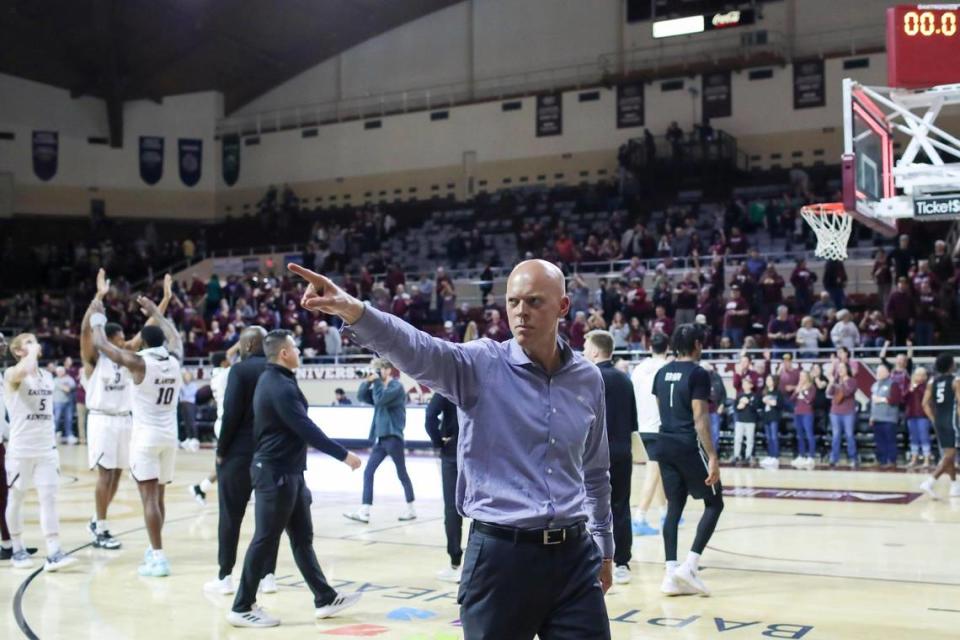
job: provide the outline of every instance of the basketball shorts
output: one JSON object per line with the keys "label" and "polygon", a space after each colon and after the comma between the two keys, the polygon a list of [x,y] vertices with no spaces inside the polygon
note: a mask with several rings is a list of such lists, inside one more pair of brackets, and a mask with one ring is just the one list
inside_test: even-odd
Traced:
{"label": "basketball shorts", "polygon": [[941,449],[950,448],[956,448],[958,440],[958,427],[955,419],[949,422],[937,420],[935,424],[936,435]]}
{"label": "basketball shorts", "polygon": [[87,426],[88,452],[88,465],[91,470],[98,466],[108,469],[122,469],[129,468],[130,458],[130,445],[132,426],[132,417],[128,415],[112,415],[97,413],[92,411],[88,413]]}
{"label": "basketball shorts", "polygon": [[134,444],[130,448],[130,472],[133,479],[139,482],[156,480],[161,484],[170,484],[173,480],[176,454],[177,449],[176,445],[153,446],[146,446]]}
{"label": "basketball shorts", "polygon": [[55,486],[59,484],[60,476],[58,451],[54,449],[48,453],[40,456],[21,457],[6,455],[4,462],[8,487],[23,491],[34,487],[45,486]]}
{"label": "basketball shorts", "polygon": [[688,495],[696,499],[703,499],[710,495],[722,495],[722,487],[719,482],[710,487],[704,484],[709,474],[706,454],[703,451],[698,442],[663,434],[656,434],[655,445],[651,447],[648,438],[648,451],[652,448],[651,458],[656,460],[659,464],[664,490],[667,497],[682,495]]}

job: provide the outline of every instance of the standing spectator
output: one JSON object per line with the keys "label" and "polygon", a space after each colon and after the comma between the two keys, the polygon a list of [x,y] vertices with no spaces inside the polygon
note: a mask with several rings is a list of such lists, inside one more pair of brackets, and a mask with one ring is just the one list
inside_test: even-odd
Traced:
{"label": "standing spectator", "polygon": [[926,369],[919,366],[914,372],[907,391],[905,401],[905,414],[908,430],[911,457],[907,465],[908,470],[917,467],[921,453],[924,457],[923,466],[930,467],[932,462],[931,453],[931,422],[924,412],[922,403],[928,380],[928,375]]}
{"label": "standing spectator", "polygon": [[933,344],[934,332],[937,325],[943,314],[943,310],[939,308],[937,296],[933,290],[929,280],[924,280],[916,297],[917,306],[915,311],[914,342],[919,346],[928,346]]}
{"label": "standing spectator", "polygon": [[568,292],[571,302],[571,315],[574,316],[580,311],[587,312],[591,306],[590,301],[590,291],[582,275],[576,274],[573,278]]}
{"label": "standing spectator", "polygon": [[817,389],[809,372],[801,371],[797,386],[791,396],[794,403],[794,424],[796,436],[797,448],[796,456],[791,464],[796,468],[811,468],[815,467],[816,443],[814,435],[814,405],[817,393]]}
{"label": "standing spectator", "polygon": [[614,349],[618,351],[627,349],[630,330],[629,326],[624,321],[623,314],[619,311],[614,314],[608,329],[614,341]]}
{"label": "standing spectator", "polygon": [[184,368],[182,375],[183,383],[180,389],[178,410],[179,412],[180,430],[183,435],[181,442],[181,448],[194,452],[199,450],[199,440],[197,436],[196,417],[196,402],[198,390],[198,386],[191,373]]}
{"label": "standing spectator", "polygon": [[900,278],[907,278],[912,267],[916,266],[916,255],[910,246],[910,238],[906,233],[899,237],[899,246],[890,253],[889,260],[893,269],[893,276],[899,281]]}
{"label": "standing spectator", "polygon": [[638,351],[643,350],[646,335],[638,317],[635,316],[630,318],[628,338],[628,346],[631,351]]}
{"label": "standing spectator", "polygon": [[792,353],[785,353],[782,358],[782,362],[777,375],[778,388],[781,393],[783,404],[783,414],[792,413],[794,408],[792,397],[798,383],[801,370],[794,362]]}
{"label": "standing spectator", "polygon": [[[742,389],[735,398],[734,407],[735,424],[732,463],[739,466],[742,462],[749,466],[751,465],[754,447],[756,424],[759,420],[760,402],[755,392],[753,381],[750,377],[744,377],[742,381]],[[746,445],[743,458],[740,457],[741,445],[746,438]]]}
{"label": "standing spectator", "polygon": [[693,272],[687,271],[683,279],[678,283],[673,292],[676,298],[676,310],[674,319],[677,325],[686,324],[694,321],[696,313],[699,289],[699,285],[694,278]]}
{"label": "standing spectator", "polygon": [[795,312],[799,315],[808,313],[813,302],[813,285],[817,280],[817,276],[806,265],[805,258],[799,258],[791,275],[790,281],[794,288]]}
{"label": "standing spectator", "polygon": [[801,326],[797,331],[796,342],[799,348],[799,358],[812,359],[817,357],[820,341],[825,341],[826,337],[822,330],[814,327],[814,318],[811,316],[805,316],[801,322]]}
{"label": "standing spectator", "polygon": [[456,321],[456,302],[457,298],[453,284],[449,279],[438,280],[439,286],[437,295],[439,302],[439,307],[441,314],[442,321]]}
{"label": "standing spectator", "polygon": [[195,243],[189,237],[182,241],[181,247],[183,256],[189,266],[194,260],[196,248]]}
{"label": "standing spectator", "polygon": [[718,446],[719,442],[720,430],[726,409],[727,394],[725,384],[714,366],[707,362],[702,362],[700,366],[707,371],[710,377],[710,397],[708,405],[708,409],[710,416],[710,421],[711,439],[715,450],[719,452]]}
{"label": "standing spectator", "polygon": [[905,346],[908,340],[916,311],[914,299],[909,288],[909,283],[906,277],[899,277],[897,283],[897,288],[889,296],[885,309],[886,318],[893,323],[894,337],[894,345],[899,346]]}
{"label": "standing spectator", "polygon": [[953,261],[947,252],[946,242],[942,240],[936,240],[934,247],[934,252],[929,258],[929,263],[930,269],[940,284],[941,289],[937,292],[942,298],[942,308],[948,308],[953,304],[949,294],[955,283],[955,270]]}
{"label": "standing spectator", "polygon": [[843,308],[846,303],[845,287],[848,279],[842,260],[827,260],[824,267],[823,281],[824,287],[831,299],[834,305],[838,309]]}
{"label": "standing spectator", "polygon": [[875,254],[872,274],[877,287],[879,302],[881,306],[886,304],[892,288],[892,270],[885,252],[881,247]]}
{"label": "standing spectator", "polygon": [[53,402],[54,422],[56,431],[60,432],[60,442],[72,445],[78,444],[79,440],[74,433],[74,418],[75,412],[74,393],[77,386],[75,380],[67,372],[65,367],[59,365],[55,370]]}
{"label": "standing spectator", "polygon": [[776,316],[771,319],[767,327],[767,332],[768,338],[772,341],[773,355],[775,359],[788,354],[792,354],[796,347],[797,341],[797,329],[796,324],[793,319],[788,316],[788,310],[787,306],[781,304],[777,309]]}
{"label": "standing spectator", "polygon": [[845,362],[833,360],[832,380],[826,390],[826,394],[831,400],[829,417],[832,431],[830,466],[835,467],[839,461],[842,435],[846,438],[848,462],[856,469],[859,465],[855,432],[856,415],[857,411],[855,395],[857,388],[856,382],[852,375],[850,365]]}
{"label": "standing spectator", "polygon": [[223,290],[218,275],[214,273],[211,276],[206,286],[205,297],[204,319],[209,322],[217,310],[223,297]]}
{"label": "standing spectator", "polygon": [[836,312],[837,307],[834,304],[828,292],[824,291],[820,295],[818,301],[811,305],[810,314],[819,326],[823,327],[827,326],[827,321],[831,313]]}
{"label": "standing spectator", "polygon": [[356,396],[360,401],[375,406],[369,437],[374,443],[364,474],[362,504],[358,511],[343,514],[349,519],[368,524],[373,500],[373,483],[376,470],[388,455],[393,461],[400,481],[404,490],[406,509],[398,518],[400,522],[413,520],[417,517],[414,506],[415,497],[413,487],[405,466],[404,437],[406,410],[406,393],[400,381],[393,376],[393,365],[384,359],[375,359],[371,364],[372,371],[360,386]]}
{"label": "standing spectator", "polygon": [[777,271],[773,264],[767,266],[759,279],[761,308],[760,313],[762,319],[766,320],[773,315],[774,311],[783,301],[783,295],[784,281]]}
{"label": "standing spectator", "polygon": [[856,325],[851,321],[852,315],[848,309],[841,309],[837,315],[838,321],[831,330],[830,335],[831,341],[835,347],[846,347],[851,352],[860,345],[860,334]]}
{"label": "standing spectator", "polygon": [[874,310],[864,315],[859,326],[861,336],[862,346],[869,348],[874,348],[883,347],[886,341],[887,324],[879,310]]}
{"label": "standing spectator", "polygon": [[570,334],[569,345],[575,350],[582,351],[585,343],[585,336],[588,330],[586,314],[581,311],[576,314],[573,322],[570,328]]}
{"label": "standing spectator", "polygon": [[881,363],[877,368],[876,375],[877,379],[871,387],[870,424],[874,430],[877,460],[882,468],[895,468],[897,455],[896,440],[896,430],[899,420],[899,405],[901,401],[900,386],[891,381],[889,369]]}
{"label": "standing spectator", "polygon": [[765,440],[767,449],[767,457],[760,461],[760,465],[765,468],[776,470],[779,466],[780,449],[779,444],[779,430],[784,408],[784,395],[779,391],[777,379],[772,375],[766,375],[761,400],[762,413],[761,417],[764,427]]}
{"label": "standing spectator", "polygon": [[668,336],[672,336],[674,327],[674,323],[672,319],[667,316],[667,312],[665,306],[661,305],[657,305],[655,309],[655,316],[650,322],[649,330],[651,335],[655,333],[662,333]]}
{"label": "standing spectator", "polygon": [[723,335],[729,338],[734,348],[740,348],[743,343],[746,328],[749,323],[749,304],[744,298],[741,293],[741,288],[737,285],[731,286],[731,297],[726,304],[723,322]]}
{"label": "standing spectator", "polygon": [[638,417],[637,402],[630,377],[615,368],[611,359],[614,346],[612,336],[607,331],[598,330],[588,333],[583,356],[598,367],[603,378],[606,403],[606,425],[609,449],[610,464],[611,502],[615,546],[614,557],[614,582],[620,584],[629,583],[632,539],[632,527],[630,507],[632,465],[632,435],[638,431]]}

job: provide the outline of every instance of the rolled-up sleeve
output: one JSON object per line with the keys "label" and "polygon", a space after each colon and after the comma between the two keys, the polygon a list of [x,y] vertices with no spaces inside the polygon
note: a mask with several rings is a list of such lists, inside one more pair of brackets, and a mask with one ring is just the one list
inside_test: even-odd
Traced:
{"label": "rolled-up sleeve", "polygon": [[583,469],[586,497],[585,501],[588,517],[588,529],[602,553],[603,558],[612,558],[614,550],[612,531],[612,518],[610,502],[611,487],[609,473],[610,462],[606,424],[606,410],[604,394],[601,387],[598,401],[595,420],[588,435],[583,460]]}
{"label": "rolled-up sleeve", "polygon": [[477,368],[485,368],[492,361],[490,349],[485,340],[479,340],[464,344],[456,344],[431,336],[396,317],[379,311],[367,305],[364,314],[355,324],[344,327],[344,332],[357,343],[386,357],[402,371],[421,383],[441,393],[462,408],[472,405],[478,397],[480,373]]}

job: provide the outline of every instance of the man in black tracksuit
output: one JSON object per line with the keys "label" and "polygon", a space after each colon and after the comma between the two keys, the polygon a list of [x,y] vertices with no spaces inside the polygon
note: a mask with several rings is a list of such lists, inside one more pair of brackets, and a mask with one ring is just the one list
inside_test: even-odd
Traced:
{"label": "man in black tracksuit", "polygon": [[630,378],[614,366],[612,359],[614,344],[612,335],[608,331],[596,330],[588,334],[584,349],[584,357],[598,366],[603,380],[606,404],[606,423],[609,449],[611,494],[611,510],[613,519],[614,547],[614,583],[625,584],[630,582],[629,563],[631,559],[632,529],[630,506],[632,467],[632,433],[638,431],[638,416],[635,392]]}
{"label": "man in black tracksuit", "polygon": [[[219,510],[218,541],[219,584],[211,584],[209,589],[228,594],[233,592],[232,580],[228,580],[235,566],[240,530],[252,489],[250,470],[254,451],[253,434],[254,419],[253,398],[257,383],[266,366],[266,360],[263,353],[263,341],[266,331],[260,326],[250,326],[243,331],[240,338],[240,361],[230,369],[224,396],[224,413],[216,451]],[[275,573],[276,555],[266,565],[264,575]]]}
{"label": "man in black tracksuit", "polygon": [[449,400],[435,391],[426,409],[425,427],[434,447],[440,451],[442,488],[444,507],[444,522],[447,544],[447,550],[451,565],[450,570],[443,570],[436,575],[440,579],[452,582],[460,582],[460,567],[463,554],[462,545],[462,517],[456,509],[455,491],[457,479],[457,448],[459,429],[456,406]]}
{"label": "man in black tracksuit", "polygon": [[256,526],[254,536],[246,555],[241,582],[227,620],[235,626],[258,627],[277,626],[280,622],[255,605],[258,584],[267,566],[277,554],[281,534],[286,530],[297,567],[314,596],[316,618],[328,617],[356,603],[361,593],[339,594],[327,583],[313,548],[313,531],[310,507],[313,497],[303,478],[308,445],[344,462],[354,470],[360,467],[359,458],[328,438],[308,417],[306,400],[299,388],[294,371],[300,366],[299,351],[289,331],[278,330],[268,333],[263,342],[267,365],[257,384],[253,399],[254,421],[254,451],[251,472],[256,498]]}

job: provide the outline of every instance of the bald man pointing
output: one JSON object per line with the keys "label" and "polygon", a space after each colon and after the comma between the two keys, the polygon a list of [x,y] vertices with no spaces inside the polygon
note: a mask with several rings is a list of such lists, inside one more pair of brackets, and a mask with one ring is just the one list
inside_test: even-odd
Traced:
{"label": "bald man pointing", "polygon": [[518,264],[507,281],[506,308],[513,339],[500,343],[485,338],[458,345],[429,336],[394,316],[377,311],[344,292],[325,277],[293,264],[288,268],[310,282],[301,302],[306,309],[340,316],[355,341],[391,360],[399,369],[456,403],[460,421],[456,499],[458,512],[474,521],[465,555],[458,598],[465,640],[505,640],[589,638],[599,640],[611,637],[603,595],[611,584],[613,551],[604,392],[599,370],[557,338],[558,321],[570,311],[562,272],[546,261],[530,260]]}

